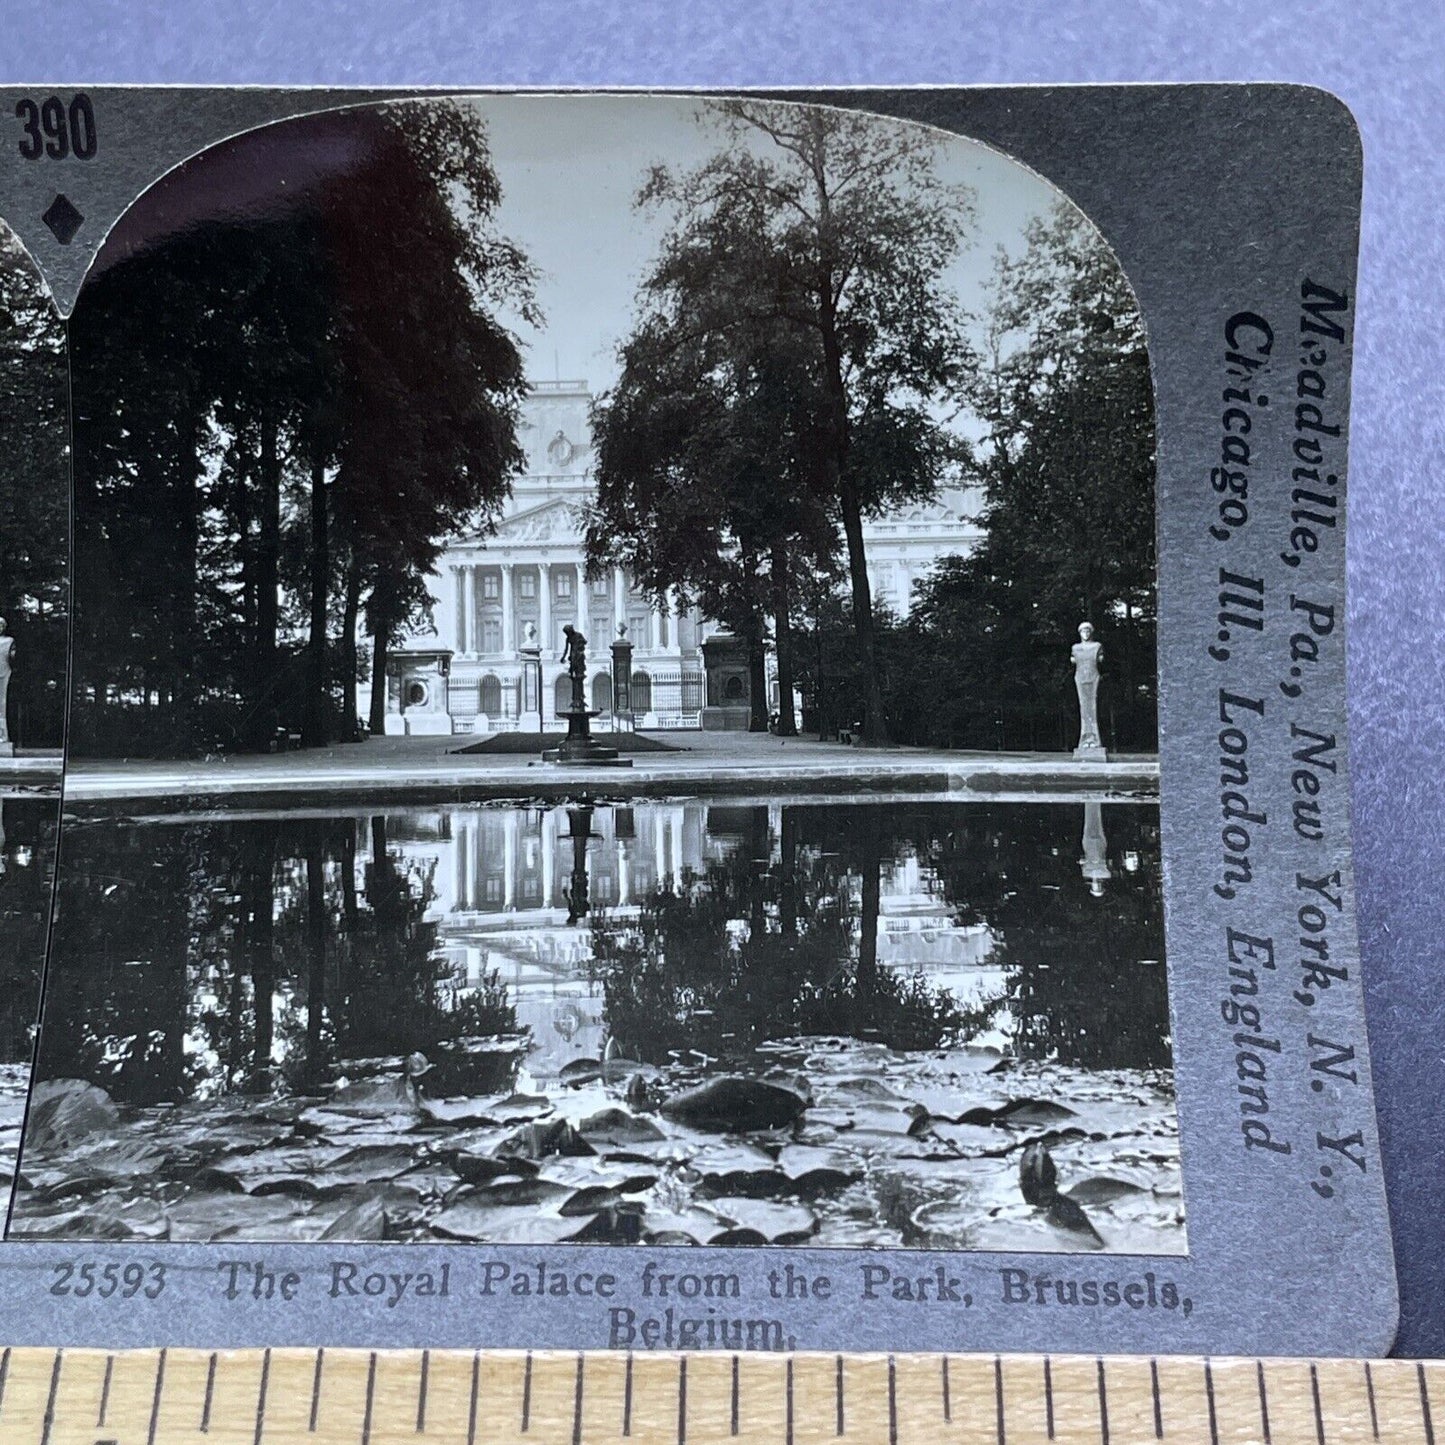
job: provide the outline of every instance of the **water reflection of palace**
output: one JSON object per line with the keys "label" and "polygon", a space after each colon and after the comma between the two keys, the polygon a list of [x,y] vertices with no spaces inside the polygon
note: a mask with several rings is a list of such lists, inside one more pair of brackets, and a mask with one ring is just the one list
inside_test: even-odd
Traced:
{"label": "water reflection of palace", "polygon": [[[433,894],[427,917],[438,925],[438,945],[460,981],[474,986],[495,972],[537,1044],[528,1066],[538,1078],[551,1075],[572,1057],[596,1057],[606,1045],[600,986],[590,976],[593,918],[625,924],[659,888],[678,891],[713,865],[744,856],[759,873],[782,866],[783,806],[721,806],[689,801],[592,808],[485,808],[412,815],[391,837],[401,859],[430,872]],[[994,942],[984,926],[959,924],[932,867],[912,849],[880,858],[876,957],[880,965],[925,972],[934,985],[951,990],[961,1003],[976,1001],[999,982],[1000,969],[987,964]]]}

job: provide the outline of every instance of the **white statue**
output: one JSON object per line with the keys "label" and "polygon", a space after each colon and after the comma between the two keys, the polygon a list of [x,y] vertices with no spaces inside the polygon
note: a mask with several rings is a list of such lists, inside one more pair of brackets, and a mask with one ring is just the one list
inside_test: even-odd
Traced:
{"label": "white statue", "polygon": [[1101,644],[1092,640],[1094,630],[1091,623],[1083,622],[1078,626],[1080,641],[1072,646],[1071,653],[1080,710],[1080,739],[1073,755],[1078,759],[1103,760],[1107,757],[1099,735],[1097,712],[1097,695],[1103,649]]}
{"label": "white statue", "polygon": [[8,733],[8,689],[14,661],[14,639],[7,633],[5,619],[0,618],[0,754],[9,755],[13,753],[13,744]]}
{"label": "white statue", "polygon": [[1105,889],[1104,885],[1113,875],[1107,861],[1107,840],[1103,824],[1102,805],[1099,801],[1087,801],[1084,805],[1084,824],[1082,836],[1083,855],[1080,860],[1081,873],[1093,897],[1103,897]]}

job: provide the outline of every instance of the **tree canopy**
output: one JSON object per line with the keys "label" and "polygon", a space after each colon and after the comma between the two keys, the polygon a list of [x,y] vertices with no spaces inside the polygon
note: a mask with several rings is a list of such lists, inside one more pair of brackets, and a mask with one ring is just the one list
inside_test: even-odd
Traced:
{"label": "tree canopy", "polygon": [[[204,154],[162,181],[126,214],[81,294],[71,325],[75,385],[77,557],[76,742],[81,750],[179,752],[267,745],[281,727],[314,744],[354,734],[357,623],[363,615],[373,638],[372,669],[382,677],[391,641],[426,606],[425,580],[449,534],[492,527],[523,460],[514,433],[525,382],[517,342],[496,317],[502,306],[534,319],[530,264],[493,224],[501,192],[476,114],[447,101],[345,110],[257,131]],[[373,687],[373,725],[379,728],[386,690]]]}
{"label": "tree canopy", "polygon": [[69,471],[69,417],[64,326],[37,271],[13,233],[0,226],[0,432],[5,444],[0,456],[0,495],[6,499],[6,516],[0,530],[0,613],[15,641],[14,668],[9,691],[9,722],[12,739],[22,747],[60,747],[64,728],[64,687],[68,655]]}
{"label": "tree canopy", "polygon": [[[862,521],[906,501],[933,497],[958,451],[953,434],[934,413],[959,386],[970,362],[964,316],[943,275],[967,238],[972,195],[942,183],[935,173],[936,136],[922,128],[822,107],[744,100],[711,103],[703,118],[720,132],[717,152],[692,170],[653,169],[639,195],[639,206],[665,214],[669,226],[639,291],[637,325],[621,349],[624,368],[617,392],[600,406],[599,504],[591,534],[594,558],[661,553],[656,452],[640,464],[610,437],[623,426],[654,430],[674,475],[681,477],[723,410],[731,439],[747,436],[750,465],[730,469],[723,485],[751,522],[767,519],[774,536],[821,510],[843,537],[866,736],[880,741],[886,732]],[[750,390],[763,355],[770,356],[785,425]],[[737,569],[741,611],[756,617],[757,572],[744,564]],[[658,356],[692,358],[683,387],[657,375]],[[780,594],[771,608],[779,637],[786,635],[790,603]],[[753,495],[767,495],[771,506],[756,518]],[[721,599],[709,613],[729,626]],[[786,580],[788,566],[779,558],[776,580]]]}

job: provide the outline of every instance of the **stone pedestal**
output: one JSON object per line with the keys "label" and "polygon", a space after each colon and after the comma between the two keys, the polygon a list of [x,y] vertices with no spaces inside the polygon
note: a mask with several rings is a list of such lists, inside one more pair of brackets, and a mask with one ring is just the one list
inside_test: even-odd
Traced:
{"label": "stone pedestal", "polygon": [[0,757],[10,757],[14,756],[15,750],[15,746],[13,742],[8,740],[0,743]]}
{"label": "stone pedestal", "polygon": [[1096,762],[1108,762],[1108,755],[1106,750],[1103,746],[1079,744],[1073,752],[1073,757],[1077,760]]}
{"label": "stone pedestal", "polygon": [[543,760],[551,763],[632,767],[632,760],[620,757],[617,749],[601,745],[590,734],[591,719],[600,715],[601,710],[570,708],[558,715],[566,718],[568,727],[567,736],[557,748],[543,750]]}
{"label": "stone pedestal", "polygon": [[628,639],[625,623],[618,623],[618,638],[611,643],[612,663],[612,719],[614,730],[632,731],[636,725],[632,709],[631,688],[633,645]]}
{"label": "stone pedestal", "polygon": [[567,736],[557,748],[543,750],[543,761],[559,764],[591,766],[632,766],[632,760],[619,757],[618,750],[600,744],[591,736],[590,727],[592,718],[599,716],[602,710],[587,708],[585,697],[585,636],[569,626],[564,630],[568,638],[567,660],[571,682],[571,706],[557,714],[567,720]]}
{"label": "stone pedestal", "polygon": [[519,716],[519,731],[543,733],[541,648],[534,643],[524,643],[518,650],[522,668]]}

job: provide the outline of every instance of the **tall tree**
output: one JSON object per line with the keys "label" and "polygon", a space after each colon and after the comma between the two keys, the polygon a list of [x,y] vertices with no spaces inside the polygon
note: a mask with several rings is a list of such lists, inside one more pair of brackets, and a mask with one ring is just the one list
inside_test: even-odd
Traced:
{"label": "tall tree", "polygon": [[[449,534],[492,524],[523,460],[514,435],[524,376],[515,340],[496,316],[503,308],[534,318],[530,265],[493,224],[500,191],[476,112],[447,100],[341,111],[257,131],[204,154],[150,191],[119,224],[75,310],[77,551],[86,559],[80,601],[96,624],[76,656],[82,745],[105,751],[147,744],[157,752],[265,745],[285,719],[317,745],[335,733],[335,693],[343,693],[347,735],[358,671],[354,629],[363,612],[376,637],[375,667],[384,676],[387,646],[424,604],[425,580]],[[231,211],[216,207],[216,193],[235,199]]]}
{"label": "tall tree", "polygon": [[768,726],[762,676],[769,617],[778,658],[780,734],[794,736],[792,633],[796,572],[827,570],[837,535],[812,479],[819,399],[807,361],[784,331],[767,338],[689,333],[667,316],[652,316],[639,327],[621,348],[622,373],[616,388],[593,407],[596,493],[586,515],[586,549],[593,570],[625,565],[646,592],[660,602],[672,588],[748,643],[752,663],[754,727]]}
{"label": "tall tree", "polygon": [[808,357],[821,405],[813,441],[817,489],[835,511],[846,545],[854,627],[861,666],[865,738],[882,742],[886,734],[863,526],[864,519],[908,499],[927,499],[935,493],[954,450],[953,436],[934,413],[958,388],[970,362],[962,314],[943,276],[964,242],[971,215],[971,194],[940,182],[934,170],[935,138],[925,129],[843,110],[750,100],[712,103],[707,113],[722,129],[723,144],[713,157],[688,172],[654,169],[641,195],[642,204],[662,208],[673,217],[658,259],[644,283],[645,303],[679,329],[698,336],[786,330]]}
{"label": "tall tree", "polygon": [[9,230],[0,225],[0,433],[6,442],[0,456],[0,494],[5,500],[5,519],[0,531],[0,612],[15,643],[15,670],[9,691],[10,735],[23,746],[59,747],[64,727],[64,683],[67,660],[69,513],[68,443],[69,425],[64,327],[24,249]]}
{"label": "tall tree", "polygon": [[984,492],[984,540],[967,559],[944,559],[921,584],[909,627],[911,741],[977,746],[1071,747],[1067,731],[1076,724],[1066,652],[1080,620],[1091,620],[1106,650],[1103,720],[1115,746],[1149,747],[1155,744],[1155,445],[1153,401],[1142,317],[1118,262],[1098,232],[1073,208],[1062,203],[1031,226],[1023,254],[999,259],[987,322],[991,363],[973,374],[968,399],[987,430],[973,454],[974,478]]}

